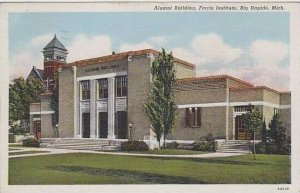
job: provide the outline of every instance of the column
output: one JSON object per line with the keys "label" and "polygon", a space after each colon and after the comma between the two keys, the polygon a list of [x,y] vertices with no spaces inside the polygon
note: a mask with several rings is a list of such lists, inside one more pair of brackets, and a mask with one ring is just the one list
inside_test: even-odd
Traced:
{"label": "column", "polygon": [[110,77],[112,78],[108,78],[108,139],[115,139],[114,128],[115,130],[115,77]]}
{"label": "column", "polygon": [[90,89],[90,138],[96,138],[96,80],[92,79],[90,83],[91,84],[90,87],[91,91]]}
{"label": "column", "polygon": [[[77,68],[76,66],[72,66],[73,78],[73,94],[74,98],[73,99],[73,103],[74,107],[73,105],[74,110],[73,119],[74,123],[73,121],[74,126],[73,124],[74,130],[74,138],[78,137],[77,132],[78,134],[78,129],[81,129],[79,128],[78,127],[78,119],[79,115],[77,115],[81,112],[78,113],[79,109],[78,92],[78,83],[76,79],[77,79]],[[59,71],[61,71],[60,69]]]}
{"label": "column", "polygon": [[229,140],[229,87],[227,82],[226,89],[226,141]]}

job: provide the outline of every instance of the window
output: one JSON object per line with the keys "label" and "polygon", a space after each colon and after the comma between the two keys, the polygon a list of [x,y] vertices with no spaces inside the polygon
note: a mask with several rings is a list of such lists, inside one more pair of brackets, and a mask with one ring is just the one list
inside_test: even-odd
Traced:
{"label": "window", "polygon": [[98,80],[98,98],[100,99],[104,98],[108,98],[108,80],[106,79],[102,79]]}
{"label": "window", "polygon": [[127,76],[118,76],[120,77],[116,77],[116,97],[126,97],[127,95]]}
{"label": "window", "polygon": [[186,126],[189,127],[200,127],[201,125],[201,108],[193,107],[195,108],[186,108]]}
{"label": "window", "polygon": [[82,81],[81,84],[81,100],[86,100],[90,99],[90,81]]}
{"label": "window", "polygon": [[279,109],[278,108],[274,108],[274,115],[278,115],[279,113]]}
{"label": "window", "polygon": [[235,106],[234,109],[235,112],[247,112],[248,110],[248,106]]}

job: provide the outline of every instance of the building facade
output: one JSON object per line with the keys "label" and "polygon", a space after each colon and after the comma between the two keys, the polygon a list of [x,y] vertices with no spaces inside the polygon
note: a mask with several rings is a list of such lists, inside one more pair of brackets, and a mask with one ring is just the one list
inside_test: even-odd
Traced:
{"label": "building facade", "polygon": [[[51,93],[44,93],[40,104],[32,104],[32,113],[37,112],[37,108],[40,107],[41,137],[78,138],[128,139],[145,140],[156,140],[144,109],[144,104],[149,95],[151,75],[150,71],[152,63],[158,55],[158,51],[149,49],[119,53],[101,57],[82,60],[66,64],[67,49],[60,49],[61,57],[53,57],[53,64],[59,63],[59,67],[56,66],[52,72],[57,72],[59,79],[59,125],[50,124],[50,118],[54,113],[49,104]],[[178,117],[175,130],[167,138],[173,140],[196,140],[210,133],[217,139],[238,140],[252,139],[252,135],[246,132],[242,125],[241,115],[248,112],[250,107],[257,107],[262,112],[267,125],[275,112],[279,114],[290,135],[291,121],[291,92],[280,92],[264,86],[256,86],[248,82],[226,75],[202,77],[196,77],[196,69],[194,64],[175,58],[175,63],[177,82],[173,89],[175,93],[176,104],[178,105]],[[34,124],[34,116],[32,116],[32,133],[36,130]],[[48,47],[47,52],[43,52],[45,57],[48,58]],[[258,131],[256,138],[261,138]],[[48,64],[48,60],[44,61]],[[44,77],[52,77],[44,75]]]}

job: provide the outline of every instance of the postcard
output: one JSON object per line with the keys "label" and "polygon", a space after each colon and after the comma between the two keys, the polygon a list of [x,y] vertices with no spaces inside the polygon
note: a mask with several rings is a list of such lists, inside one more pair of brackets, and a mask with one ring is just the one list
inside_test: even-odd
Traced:
{"label": "postcard", "polygon": [[298,3],[268,2],[139,2],[112,1],[108,2],[19,2],[0,4],[1,35],[1,102],[1,193],[22,192],[148,192],[300,192],[299,180],[300,170],[298,161],[300,156],[298,122],[300,45],[300,8]]}

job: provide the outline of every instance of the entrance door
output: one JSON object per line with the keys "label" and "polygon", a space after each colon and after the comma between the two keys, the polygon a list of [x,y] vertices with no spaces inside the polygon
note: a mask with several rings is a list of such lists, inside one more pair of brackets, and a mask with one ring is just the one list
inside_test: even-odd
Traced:
{"label": "entrance door", "polygon": [[246,131],[244,127],[243,126],[243,122],[242,117],[243,116],[239,115],[235,117],[235,138],[238,140],[251,140],[252,138],[252,134],[247,132]]}
{"label": "entrance door", "polygon": [[117,114],[117,133],[118,139],[126,139],[127,137],[127,112],[125,111],[118,111]]}
{"label": "entrance door", "polygon": [[99,126],[98,126],[99,128],[100,138],[107,138],[108,132],[108,113],[106,112],[99,112],[98,117]]}
{"label": "entrance door", "polygon": [[82,129],[83,133],[82,137],[85,138],[90,138],[90,113],[83,113],[82,116]]}
{"label": "entrance door", "polygon": [[41,122],[39,121],[34,121],[34,132],[35,136],[37,139],[41,139]]}

